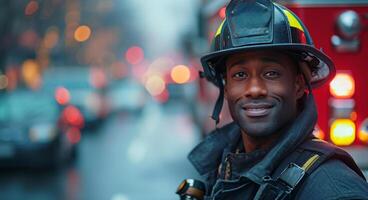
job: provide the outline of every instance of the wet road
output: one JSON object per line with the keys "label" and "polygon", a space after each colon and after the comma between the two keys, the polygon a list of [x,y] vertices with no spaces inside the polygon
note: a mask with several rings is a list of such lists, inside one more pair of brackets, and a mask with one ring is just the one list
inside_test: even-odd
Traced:
{"label": "wet road", "polygon": [[139,200],[151,199],[164,200],[177,199],[175,192],[177,186],[184,179],[190,177],[197,178],[197,174],[186,159],[186,155],[199,140],[199,134],[197,128],[193,124],[187,112],[188,108],[183,104],[172,104],[162,107],[156,104],[148,103],[141,113],[119,113],[111,117],[98,128],[85,133],[79,146],[78,158],[74,164],[62,169],[51,171],[40,171],[22,170],[2,171],[0,175],[0,199],[57,200],[67,199],[72,200],[77,199],[100,200],[104,199],[111,200]]}

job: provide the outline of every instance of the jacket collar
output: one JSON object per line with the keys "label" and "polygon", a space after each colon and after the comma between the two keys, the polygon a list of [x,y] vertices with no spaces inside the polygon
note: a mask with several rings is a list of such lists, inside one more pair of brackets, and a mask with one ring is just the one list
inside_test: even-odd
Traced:
{"label": "jacket collar", "polygon": [[240,129],[238,125],[234,122],[231,123],[221,128],[216,129],[213,131],[199,144],[189,153],[188,158],[192,164],[197,170],[201,175],[203,175],[217,169],[221,161],[222,156],[225,148],[232,148],[236,145],[239,140],[241,136]]}

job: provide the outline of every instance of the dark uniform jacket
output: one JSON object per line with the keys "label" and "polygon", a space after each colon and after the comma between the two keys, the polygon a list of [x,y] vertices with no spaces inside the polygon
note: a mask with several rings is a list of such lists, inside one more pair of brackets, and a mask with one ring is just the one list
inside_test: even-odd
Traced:
{"label": "dark uniform jacket", "polygon": [[[287,197],[290,199],[299,199],[303,200],[324,199],[328,200],[337,199],[368,199],[368,184],[361,176],[363,175],[349,155],[339,148],[330,144],[315,139],[312,135],[313,128],[316,122],[316,111],[313,98],[308,95],[304,108],[292,125],[289,126],[279,140],[269,149],[245,153],[241,137],[240,127],[235,122],[228,125],[211,133],[204,141],[194,148],[188,157],[199,173],[205,176],[207,189],[205,199],[229,199],[234,200],[243,199],[275,199],[272,197],[261,196],[270,192],[264,189],[268,182],[276,180],[285,169],[289,163],[295,163],[299,165],[308,166],[305,174],[301,180]],[[313,165],[304,165],[309,164],[313,163]]]}

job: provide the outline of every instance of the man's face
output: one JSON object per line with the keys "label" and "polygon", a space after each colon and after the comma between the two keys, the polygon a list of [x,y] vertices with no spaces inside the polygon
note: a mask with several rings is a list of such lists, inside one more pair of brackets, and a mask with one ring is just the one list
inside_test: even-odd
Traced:
{"label": "man's face", "polygon": [[295,118],[297,114],[297,100],[303,96],[304,90],[304,82],[301,75],[297,75],[296,70],[297,66],[289,56],[280,52],[264,51],[239,53],[228,57],[226,61],[226,74],[225,95],[228,102],[230,112],[232,117],[240,126],[245,133],[251,136],[258,137],[267,136],[276,133]]}

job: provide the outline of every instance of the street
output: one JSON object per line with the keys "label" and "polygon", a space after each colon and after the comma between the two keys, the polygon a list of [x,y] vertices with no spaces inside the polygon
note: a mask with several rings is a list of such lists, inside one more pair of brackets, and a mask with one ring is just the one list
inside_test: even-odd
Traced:
{"label": "street", "polygon": [[[35,199],[39,200],[60,199],[66,199],[70,200],[77,199],[96,200],[105,199],[112,200],[149,199],[168,200],[177,198],[175,192],[178,185],[184,178],[196,178],[197,174],[186,159],[186,155],[199,139],[199,133],[186,112],[188,110],[184,104],[169,104],[165,107],[161,107],[157,104],[151,102],[143,109],[142,113],[119,113],[112,116],[98,128],[84,133],[78,149],[79,150],[76,162],[72,165],[64,169],[45,171],[17,170],[3,171],[0,176],[0,199]],[[168,123],[172,126],[164,126]]]}

